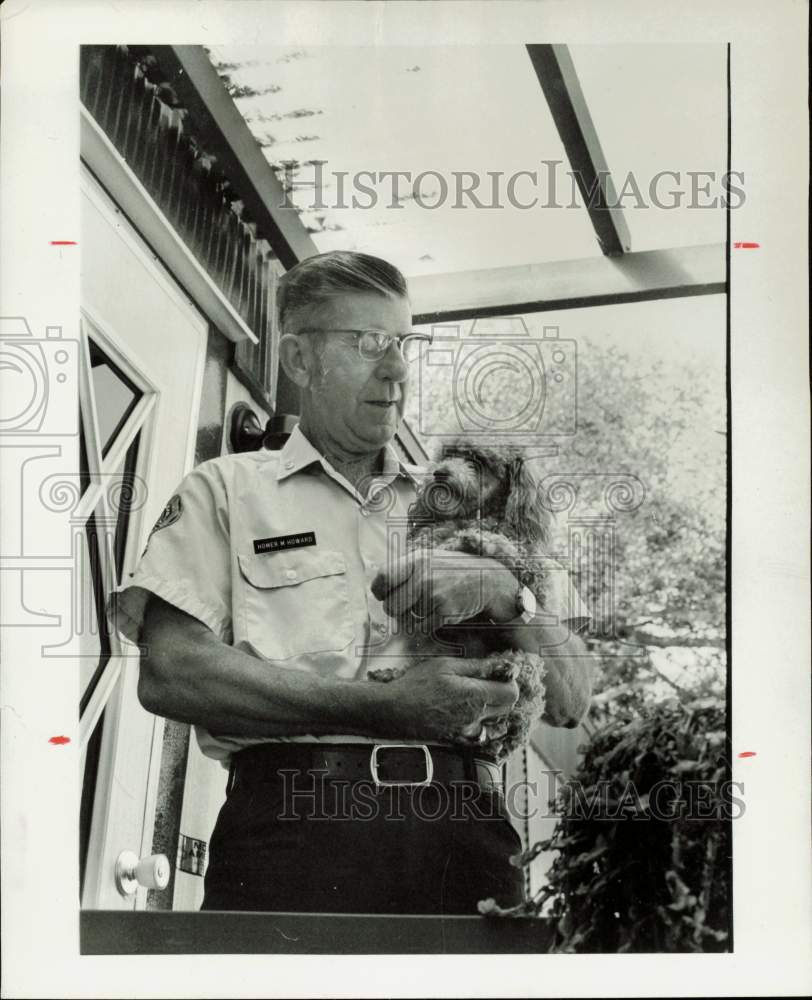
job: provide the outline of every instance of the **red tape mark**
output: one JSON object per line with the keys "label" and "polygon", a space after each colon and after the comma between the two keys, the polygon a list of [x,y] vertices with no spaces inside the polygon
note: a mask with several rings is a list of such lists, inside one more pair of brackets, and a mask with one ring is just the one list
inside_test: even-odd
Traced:
{"label": "red tape mark", "polygon": [[739,249],[752,249],[759,248],[761,244],[754,242],[734,242],[733,247]]}
{"label": "red tape mark", "polygon": [[65,240],[50,240],[50,245],[60,246],[67,245],[78,245],[77,241]]}
{"label": "red tape mark", "polygon": [[748,751],[740,752],[738,755],[739,758],[747,758],[756,756],[756,752]]}
{"label": "red tape mark", "polygon": [[50,738],[48,742],[55,745],[62,745],[66,744],[70,742],[70,738],[66,736],[62,735],[58,735]]}

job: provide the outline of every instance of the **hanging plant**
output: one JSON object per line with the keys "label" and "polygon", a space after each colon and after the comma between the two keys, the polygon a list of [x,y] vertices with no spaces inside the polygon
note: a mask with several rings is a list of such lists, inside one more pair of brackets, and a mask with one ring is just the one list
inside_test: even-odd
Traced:
{"label": "hanging plant", "polygon": [[554,923],[553,952],[716,952],[730,950],[731,886],[731,820],[743,812],[740,787],[731,782],[725,754],[725,705],[718,696],[691,700],[673,699],[648,707],[636,718],[615,719],[593,737],[576,774],[561,787],[555,806],[559,819],[552,835],[513,860],[519,866],[526,866],[542,851],[558,852],[546,882],[534,898],[522,906],[503,911],[493,899],[481,902],[480,912],[492,915],[543,916]]}

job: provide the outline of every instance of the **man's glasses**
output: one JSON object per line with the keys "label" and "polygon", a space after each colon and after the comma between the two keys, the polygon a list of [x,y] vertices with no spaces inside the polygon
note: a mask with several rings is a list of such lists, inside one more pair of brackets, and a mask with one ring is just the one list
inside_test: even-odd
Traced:
{"label": "man's glasses", "polygon": [[360,356],[364,361],[373,362],[381,360],[386,354],[393,343],[397,345],[401,357],[408,362],[414,361],[418,355],[418,349],[417,345],[420,341],[431,342],[432,338],[431,334],[414,331],[407,334],[392,335],[382,331],[372,330],[306,328],[298,331],[300,333],[328,333],[349,334],[355,337],[358,351]]}

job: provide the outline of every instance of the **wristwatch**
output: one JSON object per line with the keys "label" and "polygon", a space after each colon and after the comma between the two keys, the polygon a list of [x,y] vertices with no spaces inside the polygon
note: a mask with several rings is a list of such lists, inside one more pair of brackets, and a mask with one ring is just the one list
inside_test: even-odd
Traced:
{"label": "wristwatch", "polygon": [[537,602],[534,593],[526,586],[521,586],[516,595],[516,610],[518,616],[524,624],[528,624],[534,619],[537,609]]}

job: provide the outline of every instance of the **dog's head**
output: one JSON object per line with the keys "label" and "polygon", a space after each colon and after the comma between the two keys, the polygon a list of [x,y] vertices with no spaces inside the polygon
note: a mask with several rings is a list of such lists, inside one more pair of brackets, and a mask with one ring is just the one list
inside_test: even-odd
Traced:
{"label": "dog's head", "polygon": [[523,450],[515,446],[490,447],[463,441],[457,441],[444,447],[442,458],[433,466],[410,511],[410,518],[416,523],[435,523],[439,521],[454,521],[462,524],[492,518],[505,534],[523,542],[545,544],[549,541],[551,521],[549,513],[541,503],[537,483]]}

